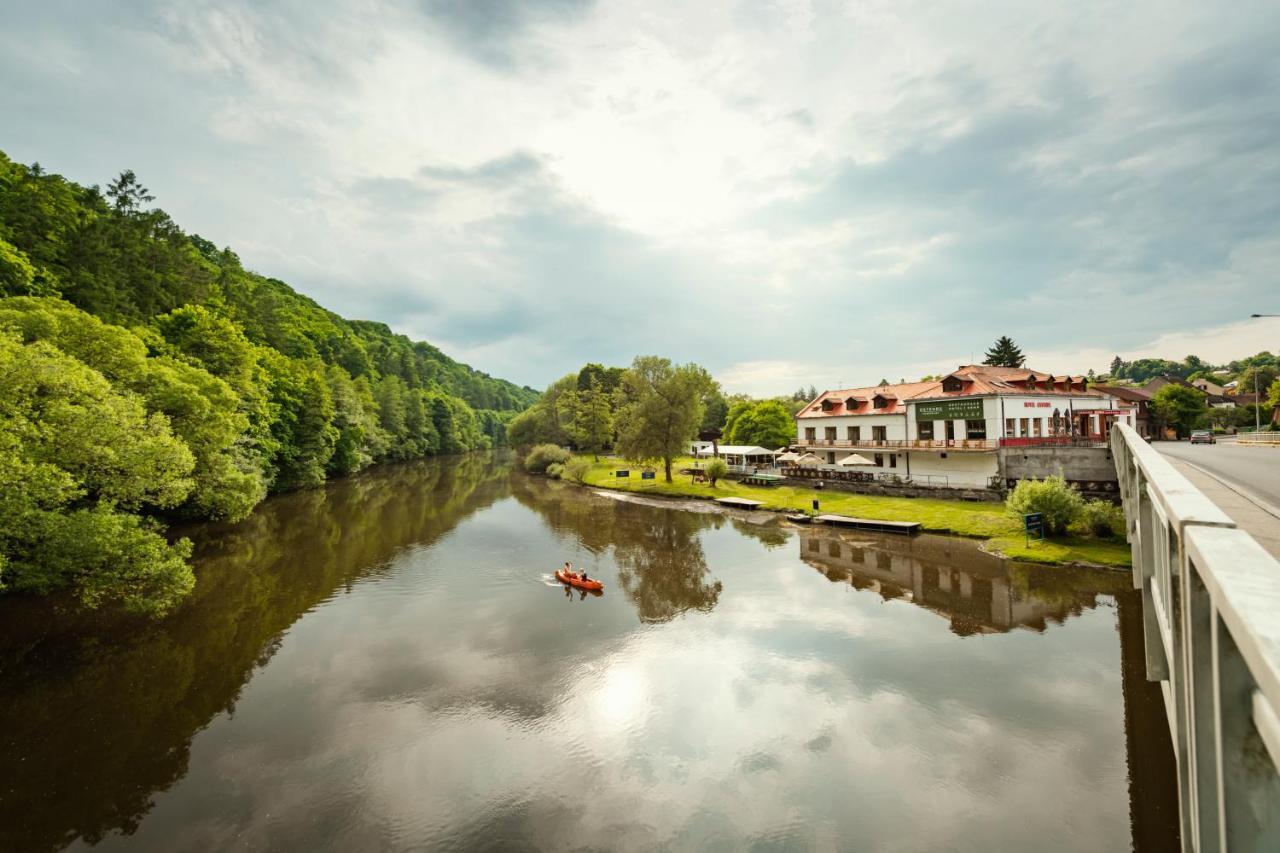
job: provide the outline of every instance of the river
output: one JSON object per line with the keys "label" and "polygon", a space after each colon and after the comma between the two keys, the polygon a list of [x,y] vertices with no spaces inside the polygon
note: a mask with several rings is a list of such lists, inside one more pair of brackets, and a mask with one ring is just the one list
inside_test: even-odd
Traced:
{"label": "river", "polygon": [[[731,515],[609,497],[512,471],[509,459],[474,456],[384,467],[319,489],[272,498],[242,524],[193,526],[198,584],[192,597],[163,621],[64,611],[55,601],[0,600],[0,850],[363,850],[580,849],[946,851],[1166,851],[1177,845],[1171,750],[1158,691],[1142,678],[1141,607],[1124,574],[1014,565],[985,554],[969,541],[933,536],[906,538],[785,526],[772,516]],[[606,583],[602,596],[565,591],[548,574],[568,558]]]}

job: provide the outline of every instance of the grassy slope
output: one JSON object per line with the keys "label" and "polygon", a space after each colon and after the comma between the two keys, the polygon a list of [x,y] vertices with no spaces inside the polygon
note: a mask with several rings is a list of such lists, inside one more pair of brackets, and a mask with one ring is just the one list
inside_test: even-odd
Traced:
{"label": "grassy slope", "polygon": [[[675,475],[673,484],[663,482],[660,467],[655,480],[640,480],[640,469],[613,459],[602,459],[593,463],[585,479],[588,485],[631,492],[675,497],[712,498],[735,496],[762,501],[766,509],[810,510],[813,499],[820,500],[821,512],[884,520],[920,522],[924,530],[988,539],[988,549],[1019,560],[1047,563],[1082,562],[1113,566],[1129,566],[1130,548],[1125,542],[1094,539],[1074,536],[1025,546],[1020,524],[1004,512],[1003,504],[967,502],[924,498],[884,497],[786,486],[764,487],[745,486],[735,481],[721,480],[714,489],[705,484],[694,484],[688,476]],[[620,468],[629,468],[630,478],[618,479],[613,473]],[[677,461],[674,470],[693,464],[686,458]]]}

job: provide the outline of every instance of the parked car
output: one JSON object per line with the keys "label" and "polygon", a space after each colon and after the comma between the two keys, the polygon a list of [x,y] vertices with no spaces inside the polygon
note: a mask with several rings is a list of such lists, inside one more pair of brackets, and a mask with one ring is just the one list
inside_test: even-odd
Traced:
{"label": "parked car", "polygon": [[1215,444],[1216,440],[1212,432],[1203,430],[1201,431],[1193,431],[1190,436],[1190,444],[1202,443]]}

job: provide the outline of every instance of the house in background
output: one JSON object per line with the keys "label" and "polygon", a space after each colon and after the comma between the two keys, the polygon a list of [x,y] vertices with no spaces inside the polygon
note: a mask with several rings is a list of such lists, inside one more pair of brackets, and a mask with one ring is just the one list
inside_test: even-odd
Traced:
{"label": "house in background", "polygon": [[1146,438],[1154,436],[1150,407],[1151,401],[1151,395],[1144,390],[1131,387],[1112,385],[1092,385],[1093,390],[1109,395],[1124,404],[1128,404],[1133,410],[1133,426],[1140,436]]}
{"label": "house in background", "polygon": [[[874,469],[922,484],[981,488],[1022,478],[1031,469],[1048,475],[1061,466],[1069,479],[1095,480],[1107,471],[1092,456],[1106,457],[1105,443],[1112,424],[1119,422],[1135,423],[1136,407],[1090,387],[1086,377],[1059,376],[1022,368],[965,365],[936,381],[826,391],[797,414],[797,444],[835,467],[853,451],[873,458]],[[1089,452],[1071,453],[1087,447]]]}

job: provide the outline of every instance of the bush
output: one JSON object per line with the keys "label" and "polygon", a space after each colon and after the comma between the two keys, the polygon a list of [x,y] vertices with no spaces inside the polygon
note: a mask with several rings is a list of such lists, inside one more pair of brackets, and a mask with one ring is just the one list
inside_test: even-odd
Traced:
{"label": "bush", "polygon": [[1007,500],[1007,511],[1020,519],[1027,513],[1042,513],[1048,530],[1055,534],[1064,534],[1070,525],[1079,518],[1084,508],[1084,501],[1077,490],[1066,482],[1060,474],[1041,480],[1028,480],[1020,481]]}
{"label": "bush", "polygon": [[540,444],[533,447],[526,456],[524,463],[526,470],[532,473],[546,473],[550,464],[558,464],[562,465],[570,459],[570,453],[562,448],[552,444]]}
{"label": "bush", "polygon": [[1102,538],[1112,538],[1122,535],[1125,529],[1123,510],[1119,507],[1105,500],[1091,500],[1084,503],[1079,520],[1081,525],[1089,532],[1095,536]]}
{"label": "bush", "polygon": [[579,457],[574,457],[564,464],[563,469],[563,476],[579,483],[584,483],[587,475],[593,465],[589,460]]}
{"label": "bush", "polygon": [[562,463],[552,463],[546,467],[545,475],[553,479],[561,479],[563,475],[565,467]]}
{"label": "bush", "polygon": [[708,462],[706,469],[706,475],[713,488],[717,480],[725,478],[728,473],[728,465],[722,458],[714,458]]}

